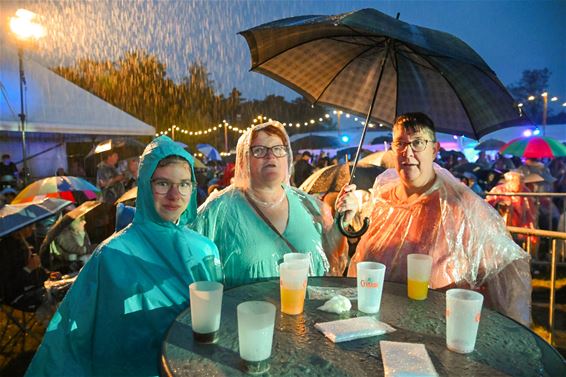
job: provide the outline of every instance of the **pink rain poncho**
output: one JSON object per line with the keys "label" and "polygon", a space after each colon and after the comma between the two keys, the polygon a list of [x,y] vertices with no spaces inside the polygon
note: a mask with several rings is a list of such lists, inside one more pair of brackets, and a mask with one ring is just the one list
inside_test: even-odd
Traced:
{"label": "pink rain poncho", "polygon": [[386,281],[407,282],[407,255],[413,253],[428,254],[434,258],[430,286],[434,289],[456,286],[487,290],[486,302],[499,311],[525,324],[530,322],[531,279],[529,261],[530,257],[511,238],[500,215],[483,200],[444,169],[435,164],[436,181],[430,189],[414,201],[402,201],[395,197],[394,188],[402,183],[395,169],[389,169],[378,177],[373,188],[373,203],[371,216],[371,224],[368,232],[362,237],[349,267],[348,276],[356,276],[356,264],[361,261],[377,261],[386,265]]}

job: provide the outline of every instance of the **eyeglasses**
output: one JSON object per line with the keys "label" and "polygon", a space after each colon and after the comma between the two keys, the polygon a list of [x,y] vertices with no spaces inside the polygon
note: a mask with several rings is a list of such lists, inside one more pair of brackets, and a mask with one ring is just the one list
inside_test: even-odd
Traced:
{"label": "eyeglasses", "polygon": [[275,157],[279,158],[284,157],[288,155],[288,147],[285,145],[277,145],[270,147],[260,145],[255,146],[249,147],[254,158],[263,158],[267,155],[270,150]]}
{"label": "eyeglasses", "polygon": [[170,191],[173,186],[176,186],[181,196],[185,196],[190,195],[194,187],[191,181],[183,181],[179,183],[174,183],[164,179],[152,179],[151,182],[154,193],[161,195],[166,195]]}
{"label": "eyeglasses", "polygon": [[413,152],[421,152],[425,150],[429,142],[433,143],[435,141],[423,139],[416,139],[409,142],[393,141],[391,145],[394,152],[399,153],[403,152],[410,145]]}

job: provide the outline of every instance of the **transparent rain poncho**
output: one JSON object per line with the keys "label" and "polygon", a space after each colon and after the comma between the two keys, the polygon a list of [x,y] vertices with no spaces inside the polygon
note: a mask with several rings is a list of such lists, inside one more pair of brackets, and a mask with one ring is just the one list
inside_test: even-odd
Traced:
{"label": "transparent rain poncho", "polygon": [[288,221],[283,235],[299,253],[309,253],[311,257],[312,275],[341,275],[345,268],[347,260],[347,243],[334,224],[330,209],[327,205],[300,190],[289,185],[290,172],[292,165],[292,153],[288,136],[280,123],[273,121],[258,125],[245,132],[238,140],[234,183],[222,191],[212,194],[198,210],[197,218],[192,225],[193,229],[214,241],[219,250],[227,288],[249,283],[264,278],[279,277],[279,266],[285,254],[293,251],[258,214],[244,194],[251,187],[250,166],[250,148],[253,134],[270,126],[281,131],[285,138],[284,142],[289,148],[286,160],[287,173],[281,184],[284,190],[288,204]]}
{"label": "transparent rain poncho", "polygon": [[435,164],[436,181],[428,191],[414,201],[401,201],[395,197],[394,188],[402,183],[395,169],[390,169],[378,176],[374,185],[372,202],[371,223],[369,230],[361,239],[349,267],[348,276],[356,276],[356,266],[358,262],[367,260],[381,262],[387,266],[385,279],[389,281],[407,282],[407,255],[413,253],[429,254],[434,258],[430,286],[435,289],[457,286],[483,290],[487,294],[486,302],[499,311],[525,324],[530,322],[531,277],[529,263],[530,257],[511,238],[500,215],[482,199],[455,178],[446,170]]}
{"label": "transparent rain poncho", "polygon": [[150,181],[159,161],[170,155],[177,155],[187,160],[193,173],[193,157],[167,137],[163,136],[156,139],[147,146],[141,159],[135,217],[132,224],[103,242],[83,268],[50,322],[42,342],[27,372],[26,376],[142,376],[159,375],[161,345],[167,330],[178,314],[189,305],[189,283],[200,280],[217,280],[221,278],[220,263],[215,245],[209,240],[187,228],[186,224],[196,216],[196,191],[191,196],[188,207],[182,214],[177,224],[161,219],[155,208]]}

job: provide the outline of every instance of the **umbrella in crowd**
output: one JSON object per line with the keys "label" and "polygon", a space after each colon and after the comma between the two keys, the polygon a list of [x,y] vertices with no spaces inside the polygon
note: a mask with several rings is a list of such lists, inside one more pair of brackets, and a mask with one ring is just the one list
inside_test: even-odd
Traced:
{"label": "umbrella in crowd", "polygon": [[[352,155],[353,157],[356,153],[358,148],[356,147],[347,147],[349,148],[344,148],[336,151],[336,157],[340,160],[341,158],[345,158],[347,156],[348,160],[352,160]],[[362,149],[360,153],[361,156],[365,156],[369,155],[373,153],[372,151],[366,149]]]}
{"label": "umbrella in crowd", "polygon": [[200,152],[206,157],[208,161],[221,161],[220,153],[218,152],[216,148],[209,144],[196,144],[196,149]]}
{"label": "umbrella in crowd", "polygon": [[119,139],[109,139],[102,142],[93,147],[86,157],[86,159],[104,152],[113,151],[118,153],[121,160],[124,160],[133,157],[139,157],[143,152],[146,146],[147,145],[136,139],[130,138],[123,138]]}
{"label": "umbrella in crowd", "polygon": [[[301,190],[311,194],[318,193],[339,192],[342,187],[350,182],[350,173],[351,163],[328,166],[315,172],[304,181],[300,187]],[[356,185],[358,190],[368,190],[372,188],[376,177],[383,172],[385,168],[373,165],[360,163],[355,172],[356,175],[352,181]]]}
{"label": "umbrella in crowd", "polygon": [[[193,155],[194,161],[194,168],[199,169],[205,169],[206,167],[206,165],[200,160],[194,156]],[[188,149],[188,145],[184,143],[177,141],[175,141],[175,143],[184,149]]]}
{"label": "umbrella in crowd", "polygon": [[16,196],[12,202],[14,204],[22,203],[40,199],[45,197],[65,199],[76,203],[88,200],[95,199],[100,190],[89,182],[84,179],[78,177],[64,176],[54,176],[36,181],[26,187]]}
{"label": "umbrella in crowd", "polygon": [[114,204],[117,204],[122,203],[127,201],[132,200],[137,198],[137,186],[135,186],[127,191],[119,198],[118,198]]}
{"label": "umbrella in crowd", "polygon": [[[408,112],[424,112],[433,119],[439,132],[452,133],[477,138],[501,128],[530,123],[520,112],[510,95],[491,69],[477,53],[461,40],[449,34],[409,24],[372,9],[364,9],[334,16],[299,16],[275,21],[241,32],[249,45],[252,61],[252,70],[266,75],[288,86],[312,101],[342,109],[357,114],[367,114],[359,146],[361,151],[367,129],[371,121],[392,124],[398,115]],[[352,176],[360,156],[356,152]]]}
{"label": "umbrella in crowd", "polygon": [[505,142],[495,139],[489,139],[479,143],[474,149],[476,150],[483,151],[496,151],[500,149],[501,147],[505,145]]}
{"label": "umbrella in crowd", "polygon": [[83,203],[79,206],[73,209],[57,220],[53,226],[49,230],[40,248],[40,255],[44,255],[44,251],[55,238],[67,227],[76,219],[84,215],[101,204],[101,202],[95,201],[88,201]]}
{"label": "umbrella in crowd", "polygon": [[56,214],[61,210],[72,203],[69,201],[61,199],[49,198],[45,198],[45,199],[33,202],[18,204],[9,204],[0,208],[0,238],[13,232],[23,228],[48,217]]}
{"label": "umbrella in crowd", "polygon": [[388,150],[386,151],[381,151],[375,152],[363,158],[358,162],[362,163],[369,164],[386,168],[395,168],[395,156],[392,150]]}
{"label": "umbrella in crowd", "polygon": [[509,142],[500,148],[499,152],[502,154],[506,154],[528,158],[547,158],[562,157],[566,156],[566,147],[557,140],[549,137],[541,137],[535,136],[531,137],[518,138]]}
{"label": "umbrella in crowd", "polygon": [[338,138],[333,136],[307,135],[307,136],[291,141],[291,143],[293,150],[313,149],[336,148],[341,146],[342,144]]}
{"label": "umbrella in crowd", "polygon": [[374,145],[377,144],[389,143],[389,145],[392,141],[392,135],[386,135],[384,136],[380,136],[376,137],[372,140],[370,144]]}

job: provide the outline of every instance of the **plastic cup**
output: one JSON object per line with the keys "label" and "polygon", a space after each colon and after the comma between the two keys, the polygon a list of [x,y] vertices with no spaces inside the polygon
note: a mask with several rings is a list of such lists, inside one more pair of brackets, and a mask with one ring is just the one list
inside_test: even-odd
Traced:
{"label": "plastic cup", "polygon": [[274,328],[276,308],[273,304],[263,301],[248,301],[241,303],[237,307],[239,354],[244,363],[244,370],[250,374],[263,373],[269,369],[269,365],[268,360],[271,356]]}
{"label": "plastic cup", "polygon": [[286,253],[288,254],[284,254],[283,259],[284,262],[301,262],[306,264],[309,269],[309,272],[312,271],[311,266],[311,254],[309,253]]}
{"label": "plastic cup", "polygon": [[281,309],[282,313],[293,315],[299,314],[303,312],[308,276],[308,267],[305,262],[297,261],[292,262],[285,262],[280,265],[280,283]]}
{"label": "plastic cup", "polygon": [[386,266],[380,263],[374,262],[361,262],[357,264],[357,281],[358,303],[358,310],[370,314],[379,312],[382,294]]}
{"label": "plastic cup", "polygon": [[472,352],[474,350],[481,314],[481,310],[483,302],[483,295],[474,291],[463,289],[451,289],[446,292],[446,341],[448,349],[455,352],[464,354]]}
{"label": "plastic cup", "polygon": [[223,286],[221,283],[209,281],[200,281],[189,284],[190,297],[191,321],[194,339],[199,342],[204,343],[214,343],[217,339],[217,334],[220,326]]}
{"label": "plastic cup", "polygon": [[428,295],[428,289],[433,260],[431,256],[422,254],[409,254],[407,257],[407,282],[408,298],[415,300],[425,300]]}

